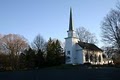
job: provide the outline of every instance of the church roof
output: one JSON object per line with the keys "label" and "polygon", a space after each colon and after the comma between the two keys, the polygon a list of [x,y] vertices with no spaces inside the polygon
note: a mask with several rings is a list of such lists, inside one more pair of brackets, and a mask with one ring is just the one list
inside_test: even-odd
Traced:
{"label": "church roof", "polygon": [[103,51],[103,50],[99,48],[95,45],[91,43],[81,42],[79,40],[78,45],[84,49],[86,49],[96,51]]}

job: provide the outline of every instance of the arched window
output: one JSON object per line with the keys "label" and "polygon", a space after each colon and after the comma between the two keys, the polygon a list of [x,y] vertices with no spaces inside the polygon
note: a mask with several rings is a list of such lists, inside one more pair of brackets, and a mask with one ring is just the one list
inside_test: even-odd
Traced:
{"label": "arched window", "polygon": [[88,53],[86,54],[85,55],[85,60],[88,61],[89,61],[89,57]]}
{"label": "arched window", "polygon": [[90,57],[90,61],[93,61],[93,55],[91,53]]}
{"label": "arched window", "polygon": [[95,62],[97,62],[98,58],[97,60],[97,55],[95,53]]}
{"label": "arched window", "polygon": [[98,59],[99,57],[99,62],[101,62],[101,55],[99,55],[99,56]]}
{"label": "arched window", "polygon": [[70,55],[70,51],[67,51],[67,55]]}

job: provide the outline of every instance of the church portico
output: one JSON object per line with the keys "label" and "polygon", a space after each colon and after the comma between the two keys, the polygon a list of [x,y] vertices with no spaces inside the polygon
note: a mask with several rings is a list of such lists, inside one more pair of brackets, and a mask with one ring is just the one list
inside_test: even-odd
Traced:
{"label": "church portico", "polygon": [[85,63],[98,64],[102,64],[102,59],[103,61],[102,57],[101,53],[100,53],[97,51],[92,51],[84,50],[84,56],[85,54],[84,58],[85,56],[85,62],[84,60]]}

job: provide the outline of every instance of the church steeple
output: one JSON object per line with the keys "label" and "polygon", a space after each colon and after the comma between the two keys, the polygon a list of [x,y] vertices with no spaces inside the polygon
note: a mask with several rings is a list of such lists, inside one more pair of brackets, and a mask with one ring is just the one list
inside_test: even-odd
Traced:
{"label": "church steeple", "polygon": [[72,8],[70,8],[70,12],[69,25],[69,30],[67,31],[68,33],[68,37],[76,37],[76,36],[73,25],[72,14]]}
{"label": "church steeple", "polygon": [[69,30],[66,32],[68,33],[68,37],[66,38],[65,39],[65,53],[66,57],[69,57],[67,58],[66,59],[66,64],[77,64],[78,62],[77,63],[78,59],[77,61],[77,55],[78,53],[76,51],[76,45],[78,42],[78,38],[76,37],[76,33],[74,29],[72,18],[72,8],[70,8],[70,12],[69,25]]}
{"label": "church steeple", "polygon": [[69,31],[73,31],[73,26],[72,15],[72,8],[70,8],[70,14],[69,25]]}

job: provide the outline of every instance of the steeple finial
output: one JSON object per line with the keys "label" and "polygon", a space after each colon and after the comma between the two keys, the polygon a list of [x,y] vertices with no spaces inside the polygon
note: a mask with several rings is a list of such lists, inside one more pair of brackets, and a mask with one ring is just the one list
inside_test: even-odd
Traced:
{"label": "steeple finial", "polygon": [[70,14],[69,25],[69,31],[72,31],[73,30],[73,26],[72,15],[72,8],[70,6]]}

